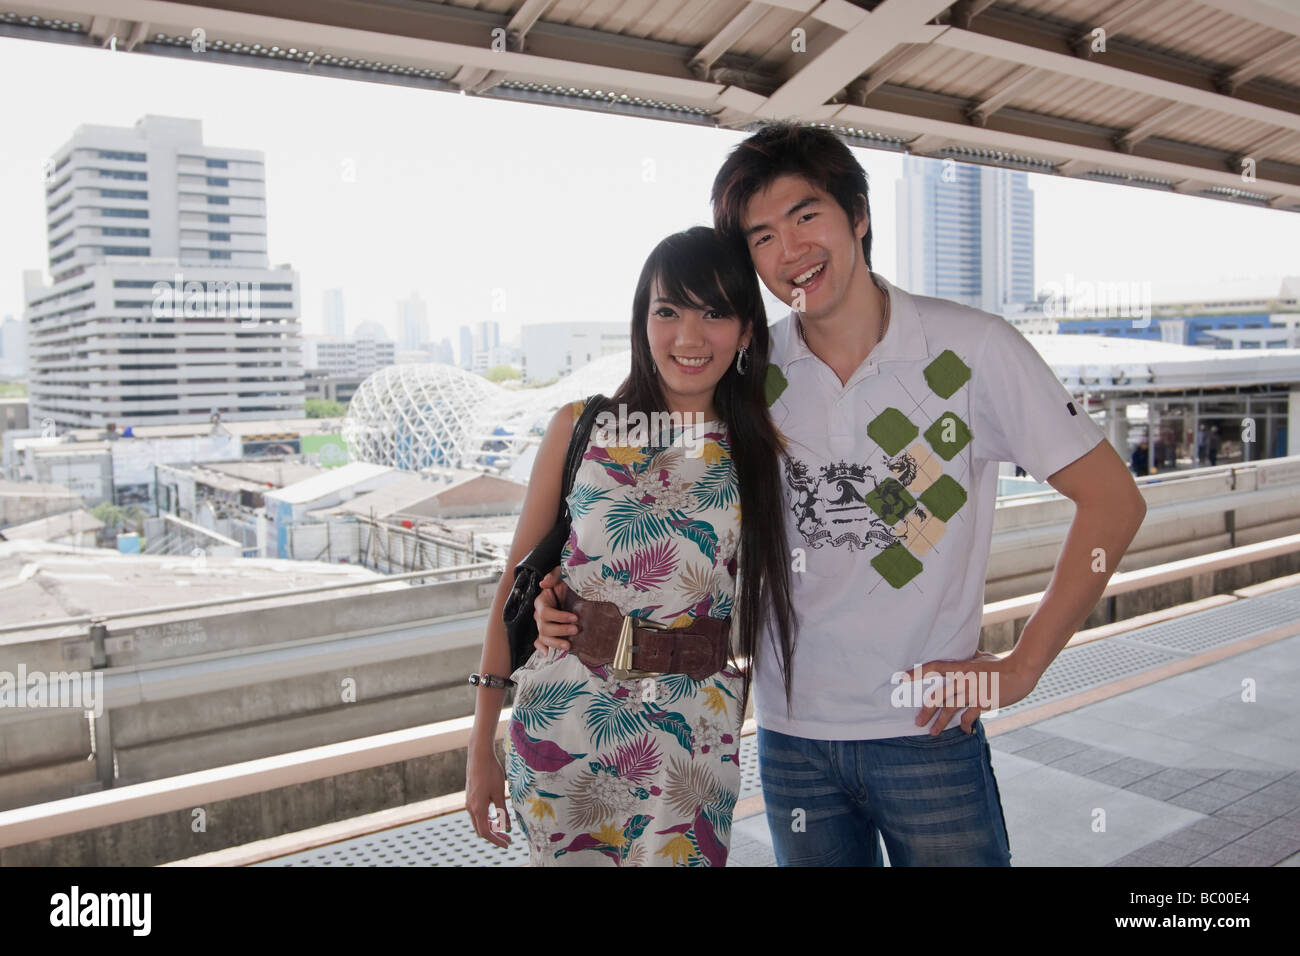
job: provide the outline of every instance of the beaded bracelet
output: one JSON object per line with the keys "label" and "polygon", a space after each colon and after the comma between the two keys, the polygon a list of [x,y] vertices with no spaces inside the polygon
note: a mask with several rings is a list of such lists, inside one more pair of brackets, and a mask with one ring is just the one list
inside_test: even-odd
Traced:
{"label": "beaded bracelet", "polygon": [[472,685],[488,687],[489,688],[504,688],[515,685],[515,682],[507,678],[488,674],[480,674],[474,673],[469,676],[468,683]]}

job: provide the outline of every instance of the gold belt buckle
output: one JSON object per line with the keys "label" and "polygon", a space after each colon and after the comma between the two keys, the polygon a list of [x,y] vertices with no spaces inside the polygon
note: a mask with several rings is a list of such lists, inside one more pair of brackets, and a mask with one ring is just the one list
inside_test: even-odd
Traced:
{"label": "gold belt buckle", "polygon": [[624,680],[662,676],[663,672],[656,672],[632,669],[633,651],[632,644],[634,627],[639,624],[643,629],[660,630],[668,630],[665,626],[656,622],[644,621],[625,615],[622,620],[620,634],[610,671],[615,680]]}

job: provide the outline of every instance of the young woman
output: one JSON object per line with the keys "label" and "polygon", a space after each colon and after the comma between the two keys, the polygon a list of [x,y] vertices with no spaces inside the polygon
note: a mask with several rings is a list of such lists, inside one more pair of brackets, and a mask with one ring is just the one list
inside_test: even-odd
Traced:
{"label": "young woman", "polygon": [[[728,244],[707,227],[696,227],[660,241],[643,266],[633,299],[631,371],[596,422],[568,499],[574,525],[561,562],[561,615],[575,614],[565,650],[539,650],[509,678],[517,685],[507,746],[511,799],[535,865],[725,865],[740,779],[739,737],[751,679],[734,661],[754,659],[765,613],[770,614],[787,657],[793,634],[778,465],[780,440],[768,417],[763,381],[770,346],[759,285],[745,250]],[[490,614],[481,665],[485,675],[505,676],[510,656],[500,611],[511,588],[513,566],[548,532],[559,506],[564,457],[582,402],[557,412],[541,443],[508,563]],[[492,747],[505,690],[479,684],[467,769],[467,806],[477,834],[500,846],[510,842],[491,822],[490,804],[509,830],[504,798],[505,776]],[[650,413],[676,413],[683,430],[637,429]],[[622,637],[637,650],[631,661],[613,654]]]}

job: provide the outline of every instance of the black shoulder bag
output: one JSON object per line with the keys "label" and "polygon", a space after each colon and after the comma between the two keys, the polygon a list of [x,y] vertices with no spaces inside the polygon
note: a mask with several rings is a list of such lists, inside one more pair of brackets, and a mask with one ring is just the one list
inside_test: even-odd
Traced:
{"label": "black shoulder bag", "polygon": [[559,563],[570,533],[571,523],[567,500],[572,487],[596,417],[606,404],[605,396],[598,394],[589,398],[573,430],[566,457],[558,518],[553,527],[532,551],[516,566],[513,588],[504,605],[503,618],[509,639],[512,672],[525,664],[533,652],[538,633],[534,616],[534,603],[540,592],[540,580]]}

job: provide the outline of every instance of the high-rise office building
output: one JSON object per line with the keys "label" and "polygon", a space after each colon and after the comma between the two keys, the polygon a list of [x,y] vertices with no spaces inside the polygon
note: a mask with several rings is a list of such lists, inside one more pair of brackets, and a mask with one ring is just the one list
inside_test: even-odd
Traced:
{"label": "high-rise office building", "polygon": [[323,329],[324,335],[341,340],[345,338],[344,298],[342,289],[327,289],[323,294]]}
{"label": "high-rise office building", "polygon": [[414,291],[409,299],[398,303],[398,348],[406,350],[416,350],[424,348],[429,336],[427,312],[426,304]]}
{"label": "high-rise office building", "polygon": [[504,363],[500,346],[500,326],[498,322],[489,320],[475,323],[473,337],[473,358],[470,366],[471,370],[481,373],[495,365]]}
{"label": "high-rise office building", "polygon": [[450,338],[444,337],[431,352],[435,362],[442,364],[451,365],[455,365],[455,356],[453,347]]}
{"label": "high-rise office building", "polygon": [[630,327],[627,322],[562,322],[531,325],[522,327],[522,361],[525,381],[532,382],[543,381],[566,375],[596,360],[631,348]]}
{"label": "high-rise office building", "polygon": [[458,366],[467,370],[473,368],[474,336],[469,326],[460,326],[459,331],[459,347]]}
{"label": "high-rise office building", "polygon": [[306,336],[304,340],[304,367],[310,371],[320,371],[342,377],[364,377],[380,369],[396,363],[396,345],[391,341],[363,338],[350,341],[328,337]]}
{"label": "high-rise office building", "polygon": [[25,330],[22,322],[10,315],[6,315],[0,325],[0,377],[7,377],[17,379],[24,378],[27,372]]}
{"label": "high-rise office building", "polygon": [[897,183],[898,283],[912,293],[946,298],[995,313],[1034,301],[1033,200],[1025,172],[909,156],[904,157],[902,178]]}
{"label": "high-rise office building", "polygon": [[264,156],[260,151],[204,145],[201,120],[147,115],[130,127],[80,125],[47,165],[46,196],[50,284],[38,269],[24,272],[31,417],[69,427],[202,422],[217,412],[227,421],[298,417],[304,414],[298,276],[289,266],[268,267]]}

